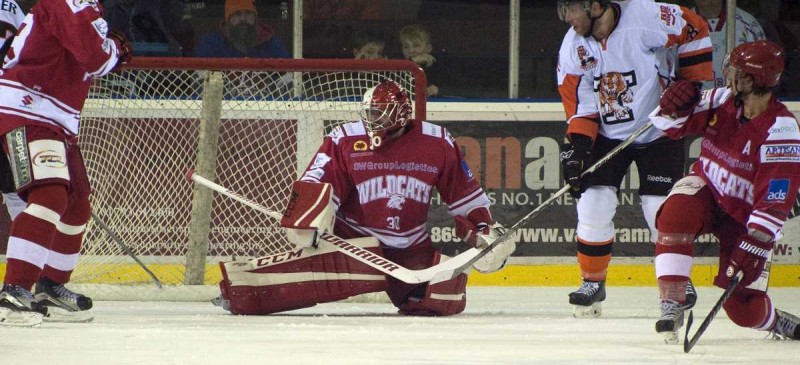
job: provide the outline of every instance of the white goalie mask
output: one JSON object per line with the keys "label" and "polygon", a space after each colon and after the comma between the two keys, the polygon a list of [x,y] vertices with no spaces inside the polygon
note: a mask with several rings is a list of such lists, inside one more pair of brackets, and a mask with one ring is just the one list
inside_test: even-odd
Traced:
{"label": "white goalie mask", "polygon": [[411,103],[408,94],[402,87],[392,80],[383,80],[376,86],[367,90],[362,100],[361,117],[363,123],[370,137],[371,145],[373,149],[379,147],[386,136],[390,135],[406,125],[410,119],[411,113]]}

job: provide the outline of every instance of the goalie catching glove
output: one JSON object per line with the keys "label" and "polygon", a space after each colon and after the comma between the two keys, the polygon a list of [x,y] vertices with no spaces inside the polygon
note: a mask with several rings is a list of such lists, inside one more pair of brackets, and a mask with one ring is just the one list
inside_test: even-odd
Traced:
{"label": "goalie catching glove", "polygon": [[285,212],[279,224],[285,229],[287,238],[291,243],[300,248],[317,247],[317,239],[319,234],[333,231],[336,208],[332,202],[332,186],[327,183],[318,183],[302,181],[295,181],[292,186],[292,191]]}
{"label": "goalie catching glove", "polygon": [[[490,245],[496,240],[505,234],[506,230],[500,223],[493,223],[488,209],[484,208],[480,208],[472,211],[466,217],[462,216],[454,216],[455,221],[456,235],[462,238],[468,245],[480,249],[484,249]],[[510,240],[500,244],[473,264],[473,268],[477,271],[483,273],[489,273],[498,271],[504,267],[508,259],[515,249],[516,245],[514,241]]]}

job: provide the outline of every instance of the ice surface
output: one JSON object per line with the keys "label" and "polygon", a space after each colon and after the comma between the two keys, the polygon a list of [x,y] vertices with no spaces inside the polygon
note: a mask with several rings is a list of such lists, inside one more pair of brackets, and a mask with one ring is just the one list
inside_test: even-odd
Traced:
{"label": "ice surface", "polygon": [[[603,315],[600,319],[574,319],[566,295],[575,288],[541,287],[469,287],[466,313],[449,318],[419,318],[398,316],[390,303],[330,303],[281,315],[251,317],[233,316],[208,303],[136,302],[96,302],[95,322],[82,324],[46,323],[35,329],[0,328],[0,364],[86,365],[95,364],[348,364],[465,364],[800,364],[800,343],[767,339],[767,333],[737,327],[721,312],[691,352],[685,355],[680,345],[666,345],[653,329],[659,313],[656,288],[628,287],[609,287]],[[770,292],[776,307],[800,315],[800,295],[797,288],[772,288]],[[695,314],[694,332],[722,291],[718,288],[701,287]]]}

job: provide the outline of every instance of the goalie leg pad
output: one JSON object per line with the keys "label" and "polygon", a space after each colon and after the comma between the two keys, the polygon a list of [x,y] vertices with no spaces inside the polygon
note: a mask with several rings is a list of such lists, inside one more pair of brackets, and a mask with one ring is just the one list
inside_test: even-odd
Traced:
{"label": "goalie leg pad", "polygon": [[[223,300],[231,314],[244,314],[249,315],[268,314],[309,307],[322,303],[342,300],[355,295],[386,290],[387,286],[384,274],[335,250],[335,248],[325,245],[317,249],[299,249],[250,260],[220,263],[223,277],[220,287]],[[382,255],[379,244],[373,237],[367,238],[346,240],[352,244],[368,249],[377,254]]]}
{"label": "goalie leg pad", "polygon": [[[406,315],[425,316],[447,316],[461,313],[466,307],[466,290],[467,274],[461,274],[452,279],[431,285],[426,283],[420,284],[408,284],[390,277],[388,279],[389,286],[387,292],[392,302],[398,309],[398,313]],[[401,250],[385,250],[385,257],[400,265],[415,270],[423,269],[439,263],[446,258],[434,249],[431,242],[427,241],[417,246]]]}

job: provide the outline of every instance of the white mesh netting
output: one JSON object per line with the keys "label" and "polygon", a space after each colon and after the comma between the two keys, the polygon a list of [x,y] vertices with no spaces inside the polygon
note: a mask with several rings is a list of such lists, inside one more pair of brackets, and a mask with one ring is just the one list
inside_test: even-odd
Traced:
{"label": "white mesh netting", "polygon": [[[320,61],[305,65],[305,60],[297,60],[288,67],[250,62],[245,68],[229,61],[224,68],[219,63],[202,70],[195,65],[184,68],[155,69],[139,67],[96,80],[82,116],[80,143],[93,190],[92,201],[94,215],[119,236],[117,241],[94,220],[89,224],[78,266],[71,282],[78,285],[99,299],[125,297],[134,287],[149,288],[150,295],[133,294],[134,297],[176,299],[208,298],[209,293],[192,289],[194,285],[215,285],[221,278],[217,262],[246,257],[256,257],[283,251],[289,247],[278,225],[265,215],[223,196],[214,195],[203,188],[199,191],[184,176],[192,167],[205,177],[277,211],[282,210],[291,183],[305,167],[327,132],[336,124],[358,119],[359,103],[364,92],[383,78],[392,78],[414,94],[425,78],[404,62],[384,62],[376,72],[368,62]],[[167,288],[156,290],[150,275],[126,253],[125,245]],[[424,97],[415,98],[415,108],[424,110]],[[165,293],[168,288],[178,292],[177,296]],[[321,67],[334,71],[317,71]]]}

